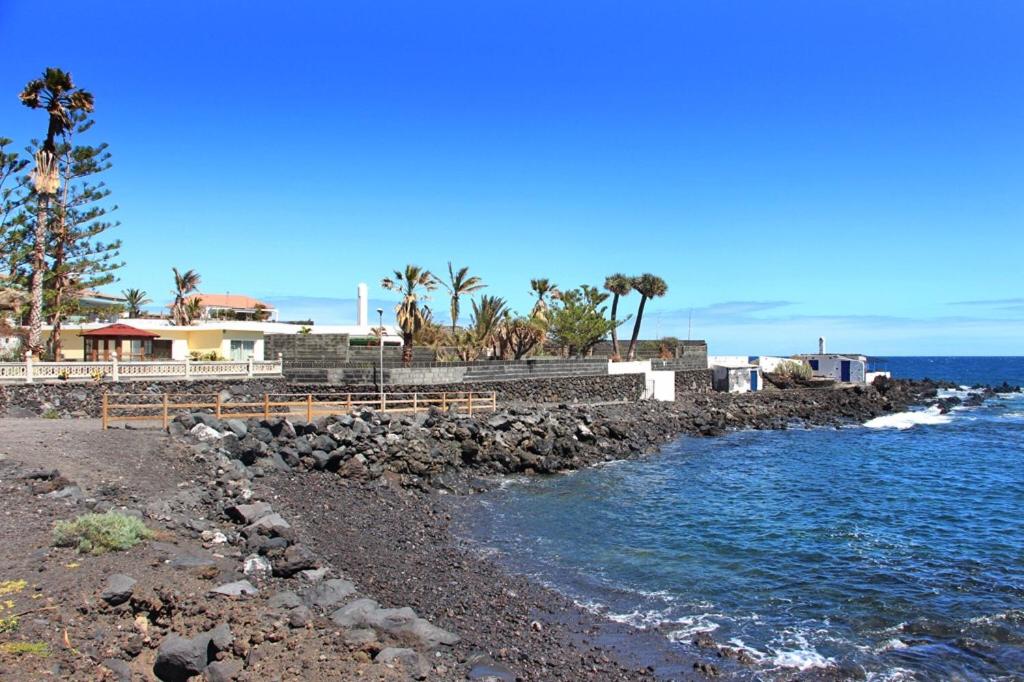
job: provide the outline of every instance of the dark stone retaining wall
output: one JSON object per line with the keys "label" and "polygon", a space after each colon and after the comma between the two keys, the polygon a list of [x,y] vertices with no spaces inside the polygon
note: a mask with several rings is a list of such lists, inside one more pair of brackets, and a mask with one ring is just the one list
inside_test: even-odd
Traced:
{"label": "dark stone retaining wall", "polygon": [[293,391],[284,379],[254,379],[248,380],[143,381],[92,383],[43,383],[0,385],[0,416],[23,417],[50,415],[64,417],[97,417],[101,415],[102,395],[106,391],[116,403],[120,394],[151,394],[158,396],[167,393],[207,394],[211,397],[220,393],[224,402],[251,402],[261,400],[264,393],[281,393]]}
{"label": "dark stone retaining wall", "polygon": [[[417,392],[428,393],[451,392],[496,392],[499,405],[503,403],[589,403],[619,401],[638,401],[644,389],[644,374],[579,377],[549,377],[496,381],[479,381],[444,384],[420,384],[385,387],[388,392]],[[373,392],[377,390],[373,384],[324,384],[308,385],[292,385],[292,390],[300,392],[357,393]]]}
{"label": "dark stone retaining wall", "polygon": [[[155,398],[165,393],[207,394],[212,401],[215,394],[220,394],[223,402],[259,402],[265,393],[297,393],[338,392],[371,393],[378,391],[374,384],[289,384],[283,379],[254,379],[246,381],[220,381],[216,380],[88,383],[47,383],[0,385],[0,416],[15,417],[29,417],[49,414],[61,417],[97,417],[101,415],[102,396],[105,391],[112,397],[110,402],[118,402],[117,395],[131,393],[152,394]],[[486,381],[388,387],[389,391],[396,390],[414,392],[496,391],[498,403],[562,403],[622,401],[637,401],[644,388],[643,374],[614,376],[542,378],[502,381]]]}
{"label": "dark stone retaining wall", "polygon": [[712,371],[708,369],[699,369],[701,370],[675,371],[675,388],[677,397],[687,393],[691,394],[695,393],[702,394],[711,393],[713,389],[712,382]]}

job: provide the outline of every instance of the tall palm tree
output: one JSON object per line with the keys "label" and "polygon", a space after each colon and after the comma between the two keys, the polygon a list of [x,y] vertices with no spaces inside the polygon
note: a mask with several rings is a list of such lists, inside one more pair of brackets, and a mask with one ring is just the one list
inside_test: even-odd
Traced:
{"label": "tall palm tree", "polygon": [[454,270],[452,262],[448,262],[449,281],[440,283],[446,288],[450,295],[451,332],[455,332],[460,309],[460,296],[473,293],[487,286],[478,276],[468,276],[468,267],[459,268],[458,272]]}
{"label": "tall palm tree", "polygon": [[648,299],[666,295],[668,288],[667,283],[661,278],[649,273],[646,273],[633,279],[632,286],[641,296],[633,331],[628,351],[628,360],[635,360],[637,342],[640,331],[645,305]]}
{"label": "tall palm tree", "polygon": [[612,325],[611,333],[614,357],[620,357],[617,329],[617,309],[620,297],[628,295],[633,289],[633,279],[621,273],[616,273],[607,277],[604,283],[604,288],[613,295],[610,317]]}
{"label": "tall palm tree", "polygon": [[201,277],[196,271],[191,269],[181,273],[176,267],[172,267],[175,285],[175,289],[172,293],[175,297],[171,310],[172,319],[175,325],[183,326],[190,324],[195,310],[193,305],[190,310],[188,295],[196,291],[201,283]]}
{"label": "tall palm tree", "polygon": [[31,296],[28,345],[31,352],[38,355],[42,349],[41,333],[43,301],[43,281],[45,266],[45,246],[48,230],[50,197],[55,193],[59,185],[56,152],[56,138],[64,134],[73,126],[75,113],[93,111],[94,99],[92,94],[76,87],[73,82],[71,74],[56,68],[47,68],[41,78],[30,81],[19,95],[23,104],[29,108],[46,110],[48,117],[47,133],[41,147],[35,154],[36,167],[32,175],[33,183],[37,198],[37,211],[34,235],[33,263],[30,288]]}
{"label": "tall palm tree", "polygon": [[385,289],[401,293],[402,299],[395,309],[397,322],[403,334],[403,349],[402,354],[403,364],[408,365],[412,364],[414,338],[417,332],[427,324],[429,317],[429,308],[421,303],[430,297],[425,293],[437,289],[437,280],[431,272],[409,263],[403,271],[394,270],[394,277],[384,277],[380,285]]}
{"label": "tall palm tree", "polygon": [[546,315],[549,305],[548,301],[556,299],[561,295],[556,285],[545,278],[540,278],[536,279],[531,279],[531,292],[538,297],[532,311],[531,316],[542,320],[546,320]]}
{"label": "tall palm tree", "polygon": [[129,317],[134,318],[140,317],[142,313],[141,308],[142,306],[152,302],[147,296],[146,292],[139,289],[132,288],[121,291],[128,309]]}

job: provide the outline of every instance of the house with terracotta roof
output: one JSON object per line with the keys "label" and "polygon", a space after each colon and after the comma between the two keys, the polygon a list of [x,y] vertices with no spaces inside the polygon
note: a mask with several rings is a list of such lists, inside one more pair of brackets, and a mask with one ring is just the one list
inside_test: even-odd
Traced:
{"label": "house with terracotta roof", "polygon": [[190,297],[189,300],[198,300],[203,312],[203,319],[210,320],[247,320],[276,322],[279,318],[277,309],[273,306],[246,295],[223,293],[201,293]]}

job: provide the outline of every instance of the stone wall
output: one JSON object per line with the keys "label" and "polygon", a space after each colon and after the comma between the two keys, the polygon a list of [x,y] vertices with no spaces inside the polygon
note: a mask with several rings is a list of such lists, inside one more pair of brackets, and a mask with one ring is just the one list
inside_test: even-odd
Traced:
{"label": "stone wall", "polygon": [[[415,384],[385,387],[388,392],[417,392],[421,393],[458,392],[496,392],[498,403],[571,403],[584,402],[635,401],[639,399],[644,389],[644,374],[564,377],[541,377],[495,381],[474,381],[470,382]],[[377,390],[373,384],[321,384],[317,385],[293,385],[292,391],[315,393],[371,393]]]}
{"label": "stone wall", "polygon": [[675,372],[675,388],[677,397],[684,394],[704,394],[712,392],[713,387],[712,382],[712,371],[707,369],[702,369],[698,370],[680,370]]}
{"label": "stone wall", "polygon": [[101,417],[102,396],[105,391],[116,402],[118,396],[126,394],[149,394],[156,396],[167,393],[207,394],[212,401],[214,395],[220,394],[224,402],[253,402],[261,400],[264,393],[282,393],[292,391],[284,379],[168,381],[146,381],[94,383],[45,383],[0,385],[0,417],[31,417],[42,416],[67,417]]}
{"label": "stone wall", "polygon": [[349,336],[345,334],[267,334],[264,338],[264,359],[276,359],[280,353],[283,358],[286,367],[291,364],[312,362],[327,363],[348,363]]}
{"label": "stone wall", "polygon": [[[117,398],[126,394],[149,394],[154,402],[164,393],[182,393],[202,396],[211,402],[218,393],[226,406],[232,402],[261,402],[265,393],[315,394],[320,393],[374,393],[379,389],[371,383],[323,384],[288,384],[284,379],[253,379],[246,381],[166,381],[89,384],[83,383],[48,383],[0,385],[0,417],[36,417],[40,416],[94,418],[101,416],[102,394],[107,392],[112,402],[150,402],[144,399]],[[415,384],[387,387],[388,392],[496,392],[498,402],[555,403],[624,401],[638,401],[644,387],[643,375],[606,376],[596,377],[540,377],[499,381]]]}

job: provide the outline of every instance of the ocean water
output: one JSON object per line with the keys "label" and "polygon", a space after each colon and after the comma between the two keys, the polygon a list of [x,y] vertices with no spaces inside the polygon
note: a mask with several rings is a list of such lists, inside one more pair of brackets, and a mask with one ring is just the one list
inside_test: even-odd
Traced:
{"label": "ocean water", "polygon": [[[845,428],[733,433],[710,439],[683,437],[655,456],[558,476],[517,479],[475,501],[461,519],[469,536],[514,571],[531,575],[597,612],[641,628],[656,628],[672,640],[688,644],[698,631],[710,631],[718,643],[746,647],[758,661],[752,674],[759,679],[789,679],[808,671],[832,669],[839,677],[883,680],[1024,679],[1024,398],[1019,394],[941,416],[936,410],[915,411]],[[1024,359],[964,359],[960,362],[905,357],[889,361],[898,375],[949,377],[962,383],[1024,382]]]}

